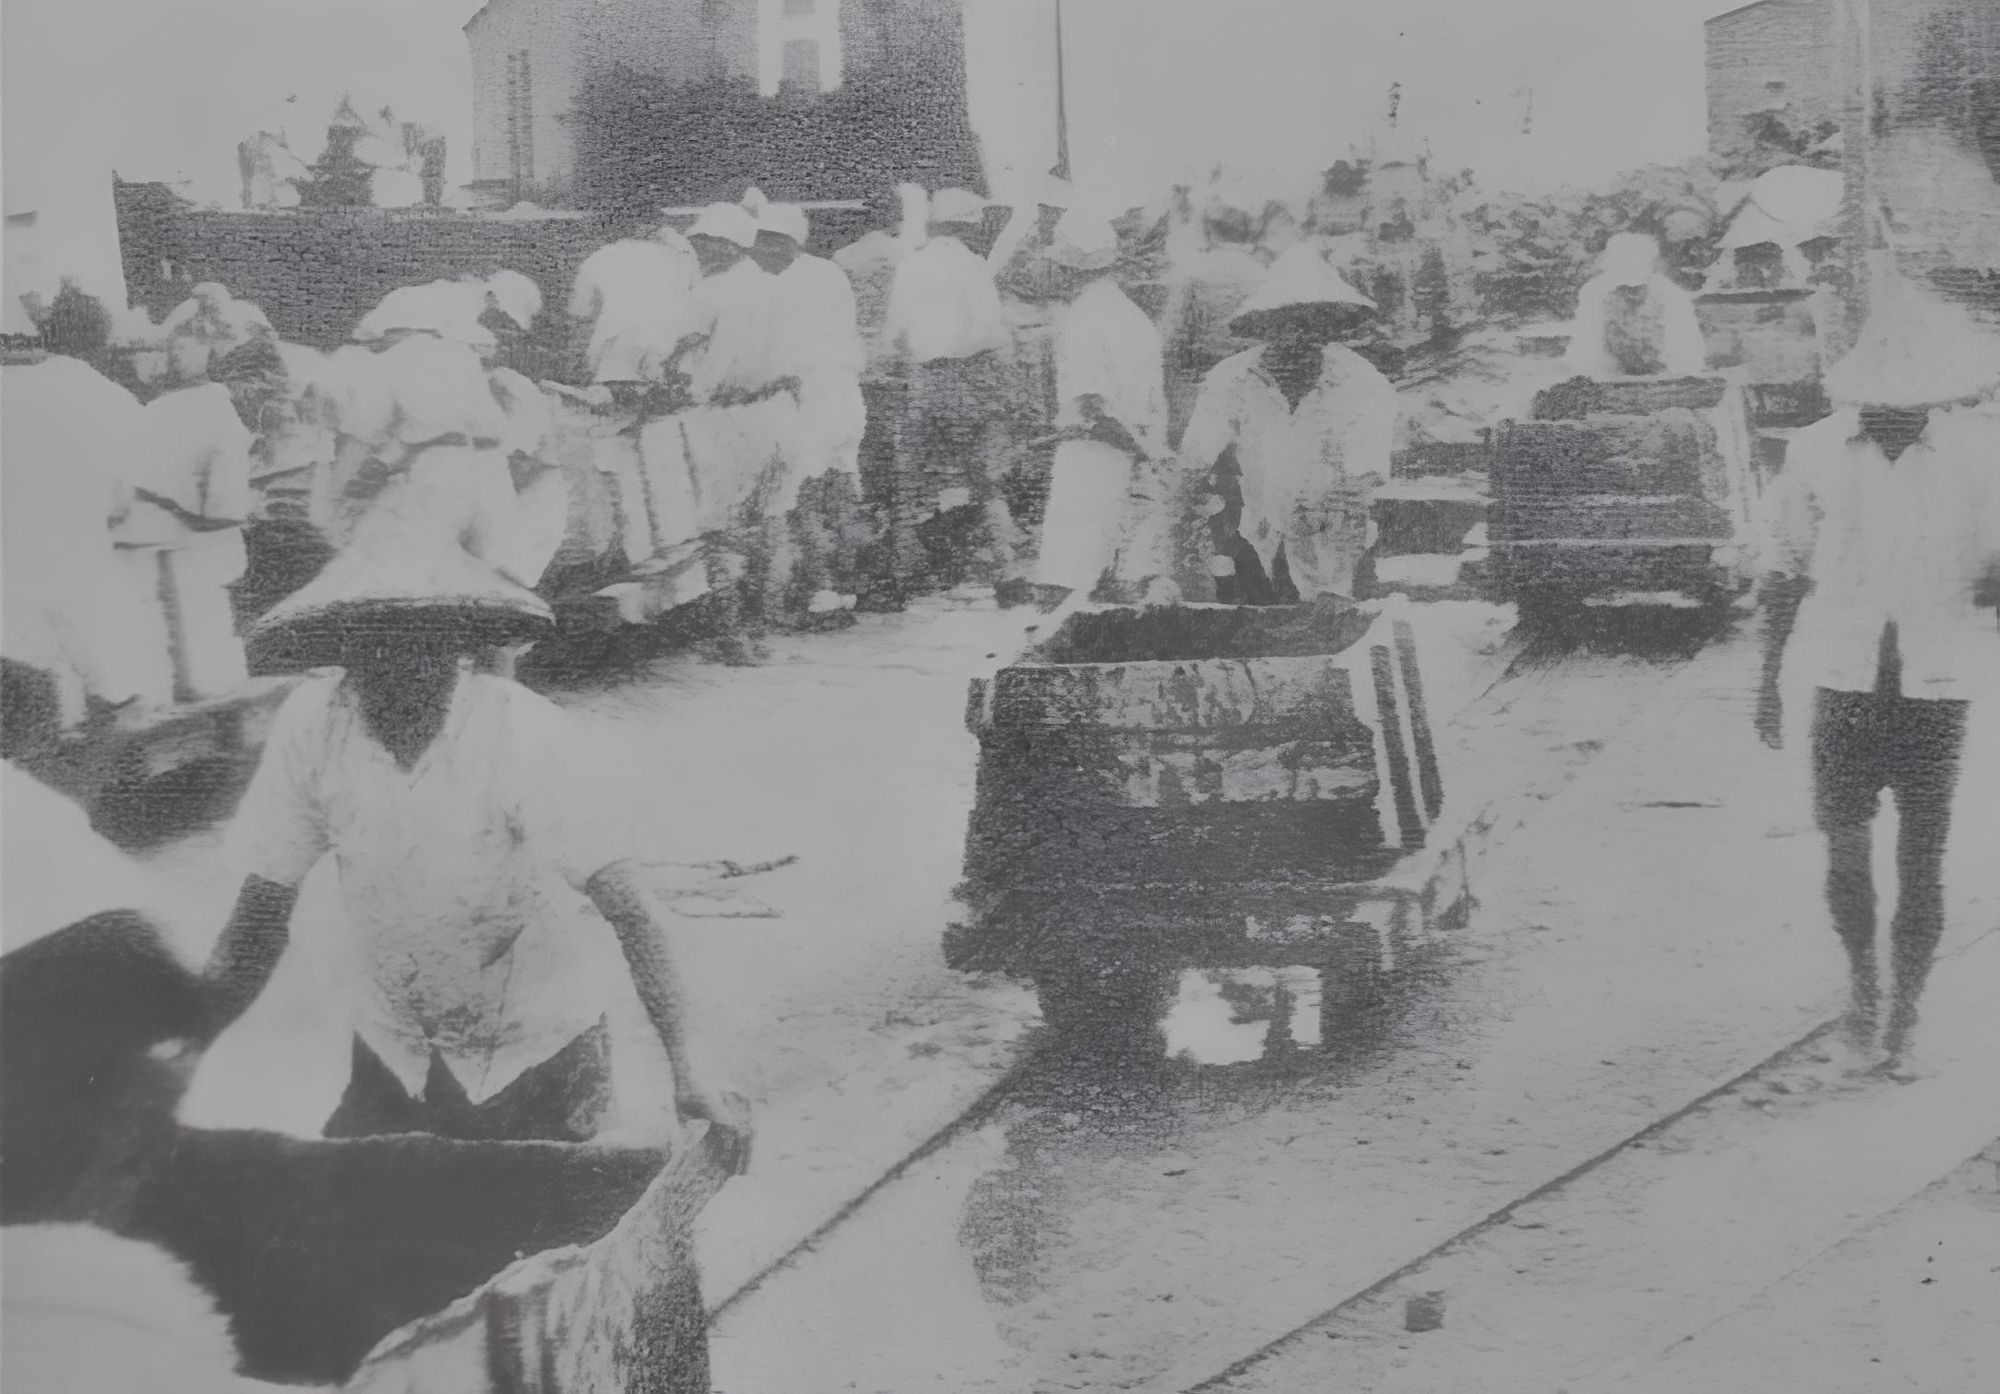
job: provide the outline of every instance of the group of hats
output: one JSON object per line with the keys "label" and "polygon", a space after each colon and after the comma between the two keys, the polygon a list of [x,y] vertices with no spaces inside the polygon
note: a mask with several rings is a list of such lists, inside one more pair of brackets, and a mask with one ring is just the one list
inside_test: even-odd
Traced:
{"label": "group of hats", "polygon": [[729,243],[746,250],[752,247],[762,233],[782,236],[803,247],[810,235],[810,221],[805,209],[797,204],[773,201],[753,186],[740,203],[716,202],[703,208],[685,234],[690,238],[703,237]]}

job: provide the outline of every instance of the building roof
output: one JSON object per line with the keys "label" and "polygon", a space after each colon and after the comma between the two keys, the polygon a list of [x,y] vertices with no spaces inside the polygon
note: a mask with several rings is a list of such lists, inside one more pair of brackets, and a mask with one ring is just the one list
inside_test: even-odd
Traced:
{"label": "building roof", "polygon": [[[1704,24],[1713,25],[1743,15],[1749,11],[1759,9],[1769,5],[1781,3],[1788,4],[1797,4],[1802,0],[1751,0],[1751,3],[1745,4],[1711,17]],[[1832,0],[1809,0],[1807,2],[1830,6]]]}

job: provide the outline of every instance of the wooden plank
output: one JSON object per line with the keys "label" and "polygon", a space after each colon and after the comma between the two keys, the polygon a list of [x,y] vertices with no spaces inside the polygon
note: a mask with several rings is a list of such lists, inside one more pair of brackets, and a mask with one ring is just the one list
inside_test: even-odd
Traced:
{"label": "wooden plank", "polygon": [[1425,699],[1413,628],[1407,621],[1397,620],[1392,626],[1401,673],[1410,708],[1412,735],[1419,781],[1427,820],[1434,821],[1442,809],[1443,791],[1435,744]]}
{"label": "wooden plank", "polygon": [[1423,824],[1418,815],[1396,693],[1389,648],[1382,645],[1371,646],[1370,655],[1379,715],[1380,732],[1386,751],[1395,808],[1403,847],[1418,848],[1423,843]]}
{"label": "wooden plank", "polygon": [[1313,658],[1233,659],[1171,663],[1019,665],[996,674],[984,721],[1001,726],[1082,725],[1110,730],[1131,729],[1154,731],[1225,729],[1300,719],[1334,723],[1354,720],[1353,684],[1345,667],[1325,656]]}
{"label": "wooden plank", "polygon": [[1587,420],[1510,422],[1501,427],[1492,476],[1492,494],[1499,501],[1544,494],[1612,494],[1657,495],[1702,493],[1723,480],[1716,426],[1690,411],[1677,410],[1646,417],[1594,417]]}
{"label": "wooden plank", "polygon": [[1572,496],[1514,496],[1497,503],[1489,516],[1489,535],[1493,546],[1518,541],[1569,539],[1661,543],[1683,541],[1713,543],[1731,540],[1736,530],[1726,507],[1697,496],[1576,495]]}
{"label": "wooden plank", "polygon": [[1536,396],[1531,414],[1539,420],[1576,419],[1599,414],[1643,416],[1674,408],[1707,411],[1721,404],[1728,392],[1729,382],[1719,376],[1674,378],[1647,378],[1612,381],[1595,381],[1581,377],[1544,390]]}

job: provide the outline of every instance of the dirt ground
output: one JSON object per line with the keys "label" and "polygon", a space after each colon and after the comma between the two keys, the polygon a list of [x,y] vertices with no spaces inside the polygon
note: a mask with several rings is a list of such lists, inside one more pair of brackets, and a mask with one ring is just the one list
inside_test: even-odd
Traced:
{"label": "dirt ground", "polygon": [[[1004,1079],[1009,1090],[990,1115],[908,1170],[828,1235],[724,1311],[715,1334],[718,1391],[1191,1388],[1262,1352],[1230,1388],[1451,1388],[1498,1351],[1519,1355],[1545,1312],[1427,1367],[1435,1382],[1368,1384],[1352,1337],[1287,1336],[1802,1037],[1838,1005],[1842,965],[1818,904],[1818,851],[1805,814],[1802,751],[1767,752],[1749,735],[1750,641],[1737,636],[1682,662],[1575,653],[1488,691],[1504,659],[1505,614],[1437,606],[1425,663],[1445,746],[1448,782],[1481,786],[1499,808],[1491,850],[1472,873],[1478,913],[1402,978],[1387,1022],[1357,1049],[1213,1064],[1261,1050],[1267,1026],[1232,1009],[1212,979],[1184,980],[1170,1057],[1111,1070],[1046,1051],[1031,992],[944,968],[938,939],[950,919],[977,749],[962,725],[966,685],[1020,649],[1025,619],[966,596],[834,634],[783,641],[763,667],[731,670],[676,657],[592,690],[556,694],[609,753],[602,793],[669,860],[799,858],[745,887],[774,917],[680,921],[676,946],[696,1000],[695,1049],[759,1110],[759,1156],[704,1217],[700,1248],[712,1304],[730,1297]],[[334,993],[337,932],[318,886],[301,907],[299,942],[264,1001],[215,1049],[183,1111],[188,1122],[317,1132],[344,1078],[347,1036]],[[1947,952],[1969,955],[2000,902],[1979,843],[1997,824],[1983,785],[1961,815]],[[1729,1211],[1794,1262],[1733,1296],[1673,1358],[1690,1361],[1729,1334],[1728,1318],[1810,1265],[1777,1218],[1798,1210],[1785,1195]],[[198,904],[189,952],[219,925],[236,878],[212,835],[154,858]],[[617,1012],[630,1134],[661,1131],[665,1066],[629,999]],[[1858,1227],[1895,1208],[2000,1132],[2000,1124],[1915,1150],[1934,1170],[1861,1192]],[[1713,1143],[1725,1157],[1766,1111],[1716,1103],[1703,1116],[1737,1118]],[[1464,1282],[1424,1278],[1446,1294],[1444,1334],[1468,1328]],[[1580,1288],[1644,1295],[1648,1279],[1615,1264]],[[1911,1116],[1964,1113],[1949,1090]]]}

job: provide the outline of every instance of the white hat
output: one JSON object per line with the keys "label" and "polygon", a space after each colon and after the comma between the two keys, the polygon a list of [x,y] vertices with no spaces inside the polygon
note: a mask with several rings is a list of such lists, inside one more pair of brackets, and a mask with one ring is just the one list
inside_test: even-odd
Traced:
{"label": "white hat", "polygon": [[484,282],[498,309],[523,331],[531,328],[542,307],[542,294],[536,283],[524,274],[514,270],[502,270]]}
{"label": "white hat", "polygon": [[1303,241],[1279,257],[1256,290],[1247,298],[1230,323],[1231,332],[1250,338],[1262,337],[1268,326],[1259,322],[1281,311],[1315,307],[1347,306],[1373,311],[1376,304],[1351,284],[1335,266],[1325,246]]}
{"label": "white hat", "polygon": [[1616,285],[1625,286],[1643,284],[1653,276],[1660,256],[1658,240],[1645,234],[1628,232],[1615,235],[1609,240],[1600,260],[1602,274],[1611,277]]}
{"label": "white hat", "polygon": [[553,612],[541,598],[453,540],[440,539],[407,509],[378,504],[362,517],[347,545],[308,583],[251,624],[245,638],[256,659],[289,669],[344,665],[354,647],[386,634],[434,631],[452,636],[464,649],[524,642],[541,636],[553,626]]}
{"label": "white hat", "polygon": [[480,323],[488,287],[481,283],[440,280],[417,286],[400,287],[392,291],[358,323],[350,338],[359,343],[379,342],[401,334],[426,333],[486,352],[496,346],[493,334]]}
{"label": "white hat", "polygon": [[1094,271],[1107,269],[1117,264],[1118,244],[1116,233],[1109,222],[1074,209],[1063,215],[1056,225],[1048,254],[1058,264],[1080,271]]}
{"label": "white hat", "polygon": [[936,192],[931,198],[930,217],[932,223],[942,225],[973,224],[984,223],[986,201],[975,194],[961,188],[949,188]]}
{"label": "white hat", "polygon": [[687,233],[690,238],[703,236],[729,242],[741,248],[748,249],[754,245],[757,231],[756,222],[748,211],[739,205],[719,202],[710,205],[703,210]]}
{"label": "white hat", "polygon": [[1963,309],[1928,293],[1888,264],[1880,254],[1871,260],[1870,313],[1852,350],[1825,372],[1824,387],[1831,401],[1846,406],[1911,407],[1938,406],[1986,395],[2000,384],[2000,335],[1974,321]]}
{"label": "white hat", "polygon": [[767,203],[757,213],[756,226],[759,233],[767,232],[786,237],[803,247],[810,234],[810,222],[805,209],[794,203]]}

